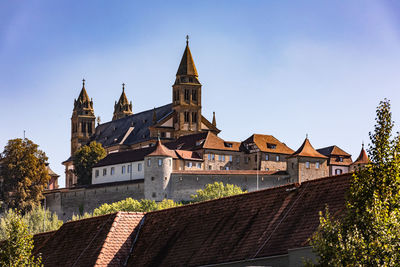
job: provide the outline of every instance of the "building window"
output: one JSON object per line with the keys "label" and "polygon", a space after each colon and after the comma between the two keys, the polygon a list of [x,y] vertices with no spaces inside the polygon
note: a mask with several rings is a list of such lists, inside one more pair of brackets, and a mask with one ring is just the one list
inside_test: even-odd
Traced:
{"label": "building window", "polygon": [[316,162],[316,169],[319,169],[320,167],[320,163],[318,162]]}
{"label": "building window", "polygon": [[111,175],[114,175],[115,171],[115,168],[113,167],[111,167]]}
{"label": "building window", "polygon": [[189,122],[189,112],[184,112],[184,122],[187,123]]}
{"label": "building window", "polygon": [[197,114],[198,113],[194,112],[192,114],[192,122],[195,123],[197,122]]}
{"label": "building window", "polygon": [[245,157],[245,163],[248,164],[249,162],[249,157]]}
{"label": "building window", "polygon": [[211,154],[208,154],[208,160],[211,161]]}
{"label": "building window", "polygon": [[232,155],[227,156],[229,157],[229,162],[232,162],[233,158],[232,160]]}
{"label": "building window", "polygon": [[257,154],[256,156],[255,154],[254,160],[257,164],[258,161]]}
{"label": "building window", "polygon": [[292,161],[291,166],[293,170],[294,168],[294,163]]}
{"label": "building window", "polygon": [[272,149],[276,149],[276,144],[267,143],[267,148]]}
{"label": "building window", "polygon": [[162,159],[158,159],[158,166],[162,166]]}
{"label": "building window", "polygon": [[128,173],[131,173],[131,165],[128,165]]}
{"label": "building window", "polygon": [[197,90],[192,90],[192,99],[193,101],[197,101]]}
{"label": "building window", "polygon": [[212,165],[209,165],[208,168],[210,170],[212,170]]}
{"label": "building window", "polygon": [[184,99],[185,101],[189,101],[190,99],[190,93],[188,89],[185,89],[184,92]]}
{"label": "building window", "polygon": [[166,137],[166,133],[165,132],[161,132],[161,137],[164,138]]}
{"label": "building window", "polygon": [[150,157],[147,161],[147,166],[150,166],[151,165],[151,161]]}
{"label": "building window", "polygon": [[192,162],[187,162],[187,167],[191,168],[193,166]]}
{"label": "building window", "polygon": [[310,162],[307,161],[306,164],[306,168],[309,169],[310,167]]}
{"label": "building window", "polygon": [[240,162],[240,156],[237,156],[236,161],[237,164],[241,163]]}
{"label": "building window", "polygon": [[99,170],[95,170],[95,177],[97,178],[99,175]]}
{"label": "building window", "polygon": [[267,153],[265,156],[265,160],[268,161],[269,159],[269,155]]}
{"label": "building window", "polygon": [[139,172],[142,171],[142,163],[138,163],[138,170]]}
{"label": "building window", "polygon": [[172,159],[169,159],[168,162],[169,162],[169,166],[172,166]]}
{"label": "building window", "polygon": [[225,170],[229,170],[229,167],[227,166],[226,165]]}
{"label": "building window", "polygon": [[340,169],[336,169],[335,172],[336,175],[338,175],[342,174],[342,170]]}
{"label": "building window", "polygon": [[279,161],[280,160],[280,156],[278,154],[276,157],[276,161]]}
{"label": "building window", "polygon": [[105,167],[103,170],[103,176],[106,176],[107,174],[107,169]]}
{"label": "building window", "polygon": [[208,154],[208,158],[210,161],[214,161],[215,159],[215,154]]}
{"label": "building window", "polygon": [[339,157],[338,161],[339,159],[339,162],[343,162],[343,157]]}
{"label": "building window", "polygon": [[265,171],[269,171],[269,167],[268,169],[266,166]]}
{"label": "building window", "polygon": [[201,169],[201,163],[199,161],[197,164],[197,168]]}
{"label": "building window", "polygon": [[153,199],[154,198],[156,198],[156,193],[154,191],[152,194]]}
{"label": "building window", "polygon": [[124,166],[126,165],[122,166],[121,170],[122,174],[124,174],[126,170],[126,166]]}

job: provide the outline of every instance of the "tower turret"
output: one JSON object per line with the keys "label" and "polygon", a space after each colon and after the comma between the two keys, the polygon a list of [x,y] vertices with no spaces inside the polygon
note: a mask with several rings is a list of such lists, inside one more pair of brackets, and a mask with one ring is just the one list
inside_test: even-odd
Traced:
{"label": "tower turret", "polygon": [[202,86],[198,79],[198,75],[189,46],[189,38],[187,35],[186,45],[176,76],[175,82],[173,86],[173,109],[175,113],[174,118],[175,138],[185,134],[192,134],[190,133],[201,131],[201,88]]}
{"label": "tower turret", "polygon": [[86,145],[90,139],[91,135],[94,133],[95,127],[95,120],[96,118],[94,112],[92,99],[90,99],[86,91],[85,86],[85,79],[82,79],[82,88],[78,98],[74,100],[74,107],[71,119],[71,156],[75,153],[77,149],[83,145]]}
{"label": "tower turret", "polygon": [[123,82],[122,87],[122,92],[118,102],[115,102],[114,109],[113,117],[112,120],[116,120],[133,114],[132,109],[132,102],[129,102],[127,98],[124,89],[125,91],[125,85]]}

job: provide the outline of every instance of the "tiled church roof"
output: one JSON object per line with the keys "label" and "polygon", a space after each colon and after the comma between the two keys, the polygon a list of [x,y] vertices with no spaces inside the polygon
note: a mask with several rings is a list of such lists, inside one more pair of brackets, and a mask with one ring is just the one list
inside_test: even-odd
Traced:
{"label": "tiled church roof", "polygon": [[[91,138],[91,141],[95,141],[101,143],[104,147],[108,147],[119,144],[130,145],[152,139],[150,137],[149,125],[150,126],[154,125],[153,116],[154,108],[149,110],[145,111],[112,121],[97,126],[94,134]],[[168,104],[155,109],[157,121],[172,113],[172,104]],[[133,129],[130,130],[131,126]]]}

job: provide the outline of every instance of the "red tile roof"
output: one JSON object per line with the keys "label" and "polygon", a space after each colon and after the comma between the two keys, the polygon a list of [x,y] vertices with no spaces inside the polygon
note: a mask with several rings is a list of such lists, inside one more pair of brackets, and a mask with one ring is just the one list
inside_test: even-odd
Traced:
{"label": "red tile roof", "polygon": [[175,150],[175,151],[179,158],[187,160],[199,161],[203,161],[203,159],[197,152],[191,151],[179,150]]}
{"label": "red tile roof", "polygon": [[[242,143],[244,144],[251,143],[255,143],[260,150],[260,151],[265,152],[284,154],[292,154],[294,151],[285,144],[279,141],[278,139],[271,135],[254,134],[251,136]],[[271,145],[275,147],[274,148],[270,147],[267,146]]]}
{"label": "red tile roof", "polygon": [[327,147],[318,149],[317,150],[318,152],[326,156],[352,156],[337,146],[335,145]]}
{"label": "red tile roof", "polygon": [[45,266],[95,266],[95,264],[121,266],[121,262],[127,258],[130,248],[132,233],[143,216],[143,213],[116,213],[105,215],[66,223],[57,231],[50,236],[34,253],[42,253],[42,261]]}
{"label": "red tile roof", "polygon": [[305,182],[298,186],[290,185],[194,204],[176,208],[147,213],[128,261],[128,266],[195,266],[230,262],[255,258],[286,254],[289,249],[304,247],[308,245],[308,241],[319,225],[319,217],[318,212],[324,210],[326,203],[333,215],[344,208],[345,194],[349,187],[349,174]]}
{"label": "red tile roof", "polygon": [[314,149],[310,142],[308,138],[307,137],[299,149],[291,155],[289,156],[292,157],[296,157],[298,156],[307,157],[326,158],[328,158]]}
{"label": "red tile roof", "polygon": [[364,145],[363,145],[359,155],[355,162],[352,163],[354,164],[368,164],[370,161],[364,148]]}
{"label": "red tile roof", "polygon": [[169,149],[162,144],[160,140],[158,140],[156,144],[156,149],[151,153],[146,156],[165,156],[174,158],[178,158],[177,157],[174,151]]}

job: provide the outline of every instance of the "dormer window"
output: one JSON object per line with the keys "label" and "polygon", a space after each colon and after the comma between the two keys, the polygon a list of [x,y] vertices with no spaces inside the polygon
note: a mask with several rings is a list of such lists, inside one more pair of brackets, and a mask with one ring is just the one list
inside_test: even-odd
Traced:
{"label": "dormer window", "polygon": [[276,144],[268,143],[267,144],[267,148],[272,149],[276,149]]}
{"label": "dormer window", "polygon": [[224,146],[230,148],[232,148],[233,144],[232,143],[224,142]]}
{"label": "dormer window", "polygon": [[338,160],[339,162],[343,162],[343,157],[339,157]]}

